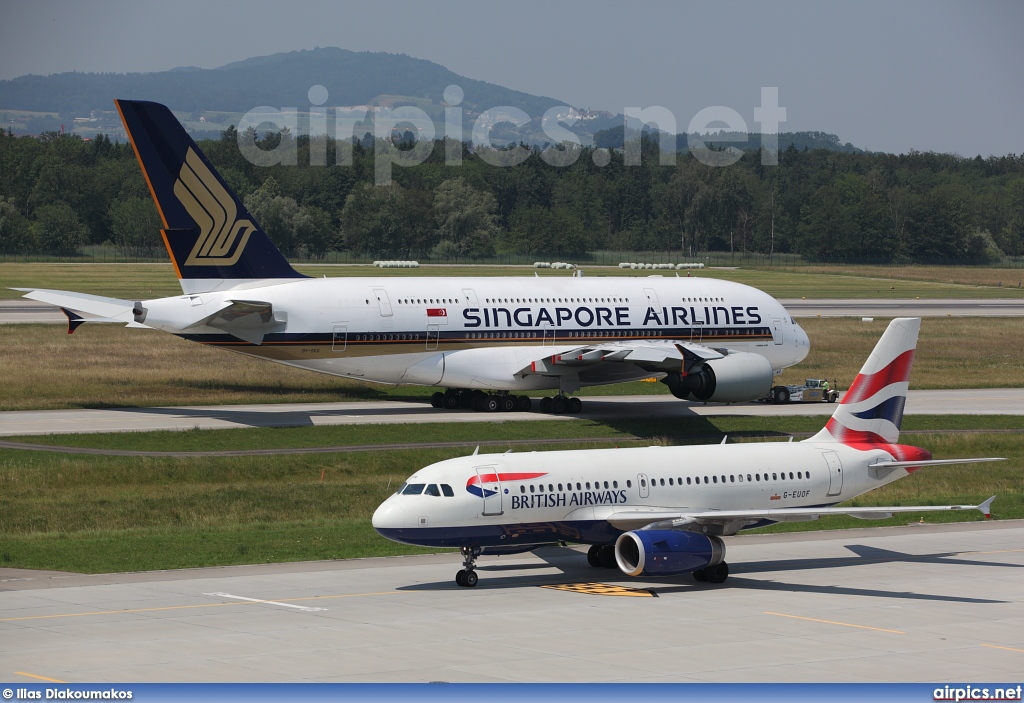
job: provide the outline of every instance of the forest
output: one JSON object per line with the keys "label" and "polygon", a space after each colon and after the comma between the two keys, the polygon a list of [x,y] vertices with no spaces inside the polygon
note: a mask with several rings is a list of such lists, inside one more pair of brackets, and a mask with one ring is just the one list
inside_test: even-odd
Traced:
{"label": "forest", "polygon": [[[530,153],[515,167],[495,167],[466,143],[437,143],[423,164],[394,168],[391,185],[374,186],[375,149],[413,147],[409,133],[396,144],[375,142],[370,135],[350,143],[327,142],[327,166],[310,166],[308,136],[296,139],[298,166],[255,166],[242,156],[234,128],[198,144],[271,238],[288,257],[319,259],[334,251],[354,257],[439,260],[482,260],[505,254],[584,261],[596,251],[675,251],[684,256],[724,252],[798,255],[808,262],[935,263],[998,263],[1024,256],[1024,155],[982,158],[933,153],[889,154],[789,147],[779,153],[779,165],[763,165],[760,149],[747,149],[732,166],[709,167],[684,150],[675,155],[674,165],[659,164],[659,144],[644,136],[641,165],[627,165],[621,149],[513,147]],[[127,256],[160,256],[159,220],[131,147],[102,136],[92,140],[54,133],[28,138],[0,132],[0,255],[76,256],[87,244],[109,244]],[[256,142],[263,149],[275,148],[283,136],[269,133]],[[339,145],[352,154],[348,165],[336,165]],[[462,155],[460,164],[445,165],[446,154]]]}

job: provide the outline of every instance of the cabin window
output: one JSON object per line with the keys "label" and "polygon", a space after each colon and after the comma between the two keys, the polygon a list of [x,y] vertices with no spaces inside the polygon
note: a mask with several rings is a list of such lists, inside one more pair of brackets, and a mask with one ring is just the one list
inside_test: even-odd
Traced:
{"label": "cabin window", "polygon": [[577,491],[582,490],[582,484],[578,482],[576,484],[576,489]]}
{"label": "cabin window", "polygon": [[631,480],[627,480],[626,482],[627,488],[631,488]]}
{"label": "cabin window", "polygon": [[521,493],[525,493],[526,492],[526,488],[525,485],[520,485]]}
{"label": "cabin window", "polygon": [[716,476],[712,476],[713,482],[717,484],[718,480],[718,477]]}
{"label": "cabin window", "polygon": [[590,482],[586,482],[586,489],[589,490],[590,490],[591,486]]}
{"label": "cabin window", "polygon": [[559,483],[558,485],[558,489],[560,492],[563,491],[563,484]]}
{"label": "cabin window", "polygon": [[730,475],[730,483],[735,483],[735,477],[734,475]]}
{"label": "cabin window", "polygon": [[739,482],[741,482],[742,483],[744,479],[742,474],[740,474],[739,477]]}
{"label": "cabin window", "polygon": [[669,486],[673,486],[674,484],[674,479],[670,477],[668,481]]}
{"label": "cabin window", "polygon": [[441,484],[440,487],[444,496],[447,497],[454,497],[454,493],[452,487],[447,484]]}
{"label": "cabin window", "polygon": [[603,485],[605,489],[608,489],[609,487],[609,483],[606,481],[604,481]]}
{"label": "cabin window", "polygon": [[798,479],[802,479],[803,478],[802,474],[803,473],[798,471],[797,473],[797,477]]}
{"label": "cabin window", "polygon": [[613,481],[612,484],[613,488],[617,489],[618,488],[618,484],[617,481]]}
{"label": "cabin window", "polygon": [[777,476],[774,472],[772,475],[772,479],[775,480],[777,480]]}
{"label": "cabin window", "polygon": [[687,477],[686,481],[687,485],[691,485],[691,477]]}
{"label": "cabin window", "polygon": [[427,486],[424,492],[425,495],[440,497],[440,490],[437,484],[431,484]]}
{"label": "cabin window", "polygon": [[662,478],[660,479],[659,480],[659,485],[661,486],[665,486],[665,480],[666,479]]}
{"label": "cabin window", "polygon": [[789,478],[792,480],[794,477],[792,472],[789,472]]}
{"label": "cabin window", "polygon": [[645,487],[647,486],[646,481],[645,479],[641,479],[640,483],[641,487]]}
{"label": "cabin window", "polygon": [[401,493],[404,495],[420,495],[423,491],[425,487],[425,484],[407,484]]}

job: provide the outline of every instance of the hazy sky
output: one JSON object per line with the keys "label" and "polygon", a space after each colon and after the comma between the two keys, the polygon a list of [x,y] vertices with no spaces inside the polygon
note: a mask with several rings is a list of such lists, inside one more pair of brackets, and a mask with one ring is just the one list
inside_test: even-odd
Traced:
{"label": "hazy sky", "polygon": [[1024,152],[1024,3],[1015,0],[964,2],[937,0],[822,2],[661,2],[420,0],[416,1],[265,1],[177,0],[173,2],[4,0],[0,33],[0,79],[65,71],[146,72],[187,65],[211,68],[248,57],[320,46],[400,53],[437,62],[462,75],[561,100],[576,106],[622,112],[627,106],[663,106],[674,112],[681,132],[700,109],[721,104],[741,113],[752,132],[761,86],[776,86],[789,117],[780,130],[822,130],[867,149],[902,152],[913,149],[954,152],[967,156]]}

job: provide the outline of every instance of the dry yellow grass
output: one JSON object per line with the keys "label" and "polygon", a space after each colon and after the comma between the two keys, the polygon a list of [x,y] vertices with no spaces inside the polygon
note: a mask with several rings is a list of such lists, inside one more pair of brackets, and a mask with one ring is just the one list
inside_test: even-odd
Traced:
{"label": "dry yellow grass", "polygon": [[1024,289],[1024,268],[994,268],[963,266],[877,266],[859,265],[855,266],[823,265],[811,267],[806,266],[777,269],[798,273],[818,272],[838,275],[887,280],[895,279],[975,286],[1000,287],[1010,290]]}
{"label": "dry yellow grass", "polygon": [[88,407],[229,404],[260,402],[303,402],[386,397],[386,388],[297,369],[198,345],[158,331],[128,329],[114,325],[85,325],[69,336],[61,325],[18,325],[0,325],[0,366],[4,370],[0,404],[2,410]]}
{"label": "dry yellow grass", "polygon": [[[85,325],[70,337],[59,325],[0,325],[0,367],[4,371],[0,400],[1,410],[89,407],[230,404],[266,402],[314,402],[428,395],[433,389],[423,387],[389,388],[305,371],[194,344],[160,332],[128,329],[112,325]],[[923,323],[911,384],[912,388],[1024,387],[1024,356],[1021,352],[1024,318],[926,318]],[[888,323],[879,319],[872,323],[842,318],[802,320],[812,342],[809,358],[781,376],[784,383],[796,383],[809,376],[838,380],[839,388],[847,388]],[[610,393],[636,392],[635,387],[605,386]]]}
{"label": "dry yellow grass", "polygon": [[[1024,387],[1024,353],[1020,350],[1024,336],[1024,319],[1020,318],[923,318],[911,380],[911,389],[957,388]],[[848,318],[799,320],[811,339],[811,351],[805,361],[783,373],[781,383],[799,383],[805,378],[825,378],[838,380],[839,388],[844,390],[850,384],[888,324],[888,320],[877,318],[871,324]]]}

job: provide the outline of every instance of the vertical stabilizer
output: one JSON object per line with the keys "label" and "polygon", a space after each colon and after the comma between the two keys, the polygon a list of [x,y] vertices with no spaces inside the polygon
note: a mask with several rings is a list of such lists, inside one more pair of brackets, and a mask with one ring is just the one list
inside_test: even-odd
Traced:
{"label": "vertical stabilizer", "polygon": [[829,441],[851,444],[897,443],[909,384],[909,379],[920,327],[920,318],[897,318],[891,322],[825,427],[808,441],[818,442]]}
{"label": "vertical stabilizer", "polygon": [[306,277],[296,272],[216,171],[168,108],[153,102],[114,100],[118,109],[163,223],[162,237],[185,292],[214,289],[224,280],[288,279]]}

